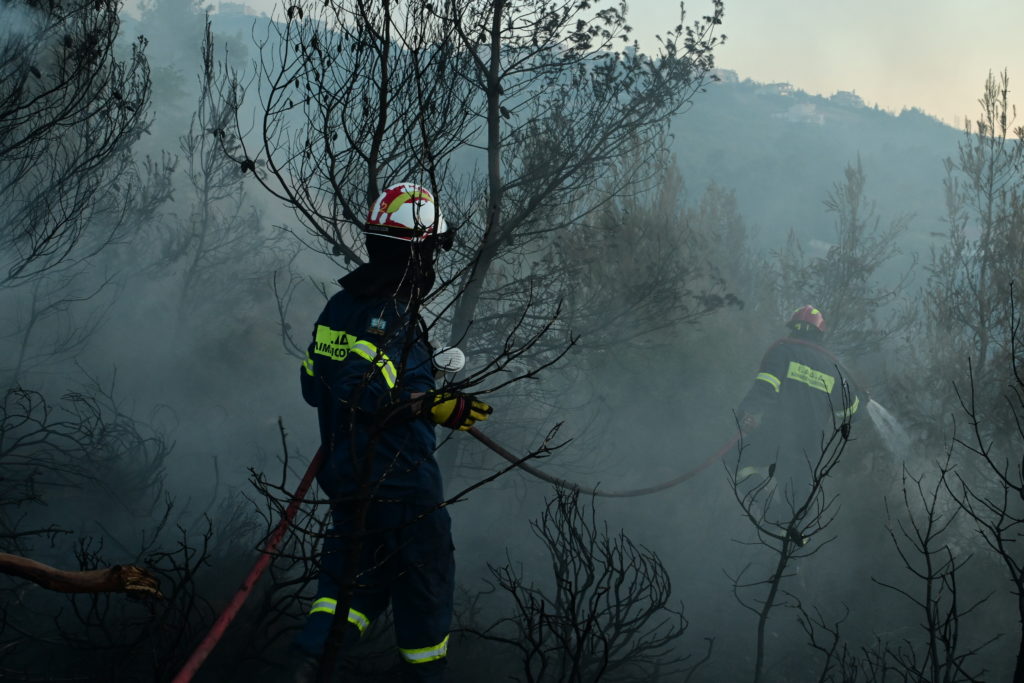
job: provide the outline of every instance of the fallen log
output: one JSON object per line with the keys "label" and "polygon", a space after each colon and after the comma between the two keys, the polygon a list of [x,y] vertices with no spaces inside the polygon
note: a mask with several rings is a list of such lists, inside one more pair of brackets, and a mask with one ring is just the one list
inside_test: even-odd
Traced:
{"label": "fallen log", "polygon": [[48,590],[69,593],[96,593],[115,592],[126,593],[135,597],[150,597],[161,598],[158,579],[145,570],[133,565],[118,565],[101,569],[81,571],[64,571],[24,557],[4,553],[0,553],[0,573],[29,580]]}

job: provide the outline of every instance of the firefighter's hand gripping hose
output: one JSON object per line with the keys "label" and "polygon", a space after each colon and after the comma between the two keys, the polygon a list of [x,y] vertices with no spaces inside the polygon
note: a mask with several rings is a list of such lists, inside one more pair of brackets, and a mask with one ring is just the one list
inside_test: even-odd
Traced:
{"label": "firefighter's hand gripping hose", "polygon": [[428,414],[433,423],[452,429],[466,431],[470,430],[477,421],[486,421],[493,411],[492,407],[471,394],[454,392],[440,392],[430,395],[428,405]]}

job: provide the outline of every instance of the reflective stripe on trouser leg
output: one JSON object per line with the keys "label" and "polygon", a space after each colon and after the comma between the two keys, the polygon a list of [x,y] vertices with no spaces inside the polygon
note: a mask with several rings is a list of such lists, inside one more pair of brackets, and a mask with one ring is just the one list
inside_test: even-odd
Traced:
{"label": "reflective stripe on trouser leg", "polygon": [[350,609],[348,615],[348,622],[356,627],[359,631],[361,636],[369,625],[370,621],[366,615],[354,609]]}
{"label": "reflective stripe on trouser leg", "polygon": [[445,508],[436,509],[424,515],[422,510],[413,506],[402,513],[407,526],[402,530],[401,545],[398,559],[403,570],[395,579],[392,588],[392,601],[397,645],[402,659],[403,675],[407,680],[419,683],[441,683],[447,659],[448,635],[450,631],[454,596],[454,560],[450,529],[450,518]]}
{"label": "reflective stripe on trouser leg", "polygon": [[448,647],[449,637],[451,637],[446,635],[444,639],[439,643],[435,645],[422,648],[409,649],[399,648],[399,652],[405,661],[412,664],[420,664],[435,661],[446,657]]}
{"label": "reflective stripe on trouser leg", "polygon": [[[322,613],[335,614],[337,607],[337,600],[332,598],[318,598],[313,603],[309,614]],[[370,619],[360,611],[350,608],[348,615],[348,622],[355,626],[361,635],[369,625]]]}
{"label": "reflective stripe on trouser leg", "polygon": [[309,614],[313,614],[322,612],[329,614],[335,614],[337,606],[337,600],[329,597],[323,597],[315,600],[312,604]]}

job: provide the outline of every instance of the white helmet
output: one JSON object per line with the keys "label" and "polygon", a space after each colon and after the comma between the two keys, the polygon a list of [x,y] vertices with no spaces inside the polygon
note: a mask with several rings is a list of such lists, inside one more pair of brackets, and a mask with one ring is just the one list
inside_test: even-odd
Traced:
{"label": "white helmet", "polygon": [[399,183],[388,187],[378,196],[369,209],[365,227],[365,231],[369,234],[412,242],[421,242],[431,237],[436,237],[445,248],[450,247],[452,235],[438,209],[433,196],[425,187],[411,183]]}

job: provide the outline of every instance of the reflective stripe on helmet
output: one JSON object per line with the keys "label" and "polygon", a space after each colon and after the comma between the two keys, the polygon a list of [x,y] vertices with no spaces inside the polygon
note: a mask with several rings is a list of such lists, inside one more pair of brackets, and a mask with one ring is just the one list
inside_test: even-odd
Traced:
{"label": "reflective stripe on helmet", "polygon": [[425,189],[414,186],[401,186],[404,188],[409,187],[408,191],[401,192],[382,210],[387,214],[393,214],[399,209],[401,205],[408,201],[418,199],[424,199],[433,203],[433,197]]}

